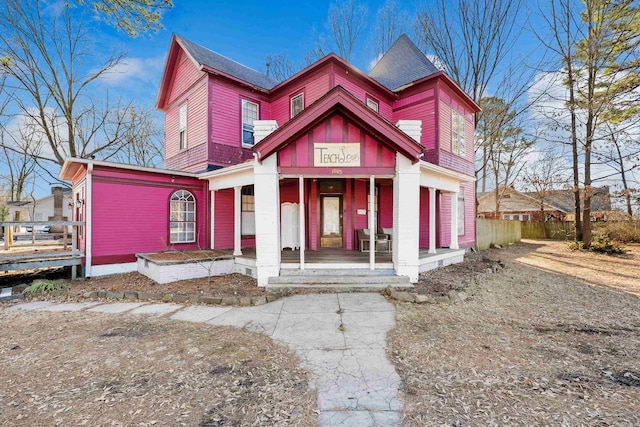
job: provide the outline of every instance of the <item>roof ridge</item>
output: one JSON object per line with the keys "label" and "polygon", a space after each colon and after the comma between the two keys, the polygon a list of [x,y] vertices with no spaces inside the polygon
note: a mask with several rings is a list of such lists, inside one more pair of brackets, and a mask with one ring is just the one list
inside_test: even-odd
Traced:
{"label": "roof ridge", "polygon": [[182,40],[195,45],[217,55],[242,67],[263,75],[263,76],[268,77],[265,73],[262,72],[241,63],[227,56],[213,50],[202,45],[185,38],[176,34],[176,37]]}

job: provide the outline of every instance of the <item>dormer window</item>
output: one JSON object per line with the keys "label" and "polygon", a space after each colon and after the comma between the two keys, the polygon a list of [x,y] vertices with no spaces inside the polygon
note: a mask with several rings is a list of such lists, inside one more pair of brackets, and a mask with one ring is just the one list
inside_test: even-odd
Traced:
{"label": "dormer window", "polygon": [[466,157],[466,148],[465,125],[465,120],[464,116],[457,111],[452,109],[452,152],[462,157]]}
{"label": "dormer window", "polygon": [[374,111],[377,112],[379,112],[379,107],[378,102],[368,97],[366,99],[366,105]]}
{"label": "dormer window", "polygon": [[179,150],[183,150],[187,148],[187,103],[181,105],[179,111],[179,133],[178,146]]}
{"label": "dormer window", "polygon": [[290,103],[290,118],[294,117],[301,112],[304,108],[304,93],[299,93],[291,98]]}
{"label": "dormer window", "polygon": [[254,125],[253,127],[254,120],[259,120],[259,106],[257,103],[242,99],[242,145],[250,147],[254,145],[255,142],[254,137]]}

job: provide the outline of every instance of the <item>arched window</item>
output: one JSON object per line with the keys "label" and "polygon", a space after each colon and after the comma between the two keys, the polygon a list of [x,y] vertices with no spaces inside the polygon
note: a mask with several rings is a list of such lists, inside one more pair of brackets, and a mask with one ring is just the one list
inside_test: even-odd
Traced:
{"label": "arched window", "polygon": [[196,202],[193,194],[185,190],[178,190],[173,193],[170,200],[170,243],[182,243],[195,242],[196,216]]}

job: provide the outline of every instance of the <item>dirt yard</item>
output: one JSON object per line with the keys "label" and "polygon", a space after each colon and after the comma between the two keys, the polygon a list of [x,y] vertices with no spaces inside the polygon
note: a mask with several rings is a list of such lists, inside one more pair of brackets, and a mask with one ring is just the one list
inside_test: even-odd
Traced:
{"label": "dirt yard", "polygon": [[[465,426],[490,425],[640,426],[640,358],[640,248],[636,245],[625,258],[570,251],[564,242],[528,241],[520,244],[471,255],[473,262],[434,271],[431,276],[440,277],[444,283],[467,282],[474,273],[473,264],[482,269],[487,260],[504,261],[506,268],[495,274],[485,274],[473,299],[454,305],[423,305],[397,303],[397,326],[390,336],[389,355],[396,365],[403,380],[405,424],[413,426],[442,425]],[[434,290],[434,285],[424,276],[421,286]]]}
{"label": "dirt yard", "polygon": [[92,313],[25,313],[0,310],[0,326],[3,331],[0,337],[0,426],[67,426],[76,425],[99,426],[176,426],[313,425],[317,422],[315,393],[309,390],[307,373],[298,368],[296,358],[264,336],[233,329],[154,318],[100,315]]}

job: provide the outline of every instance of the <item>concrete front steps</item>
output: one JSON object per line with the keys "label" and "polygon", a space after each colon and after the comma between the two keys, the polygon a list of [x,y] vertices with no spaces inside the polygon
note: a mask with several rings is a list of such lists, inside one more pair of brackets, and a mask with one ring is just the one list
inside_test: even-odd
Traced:
{"label": "concrete front steps", "polygon": [[397,276],[394,270],[346,269],[322,269],[313,268],[304,270],[294,269],[281,269],[280,276],[270,277],[266,290],[281,291],[300,289],[310,289],[337,292],[350,292],[359,291],[364,292],[379,291],[389,287],[400,289],[409,289],[413,287],[407,276]]}

